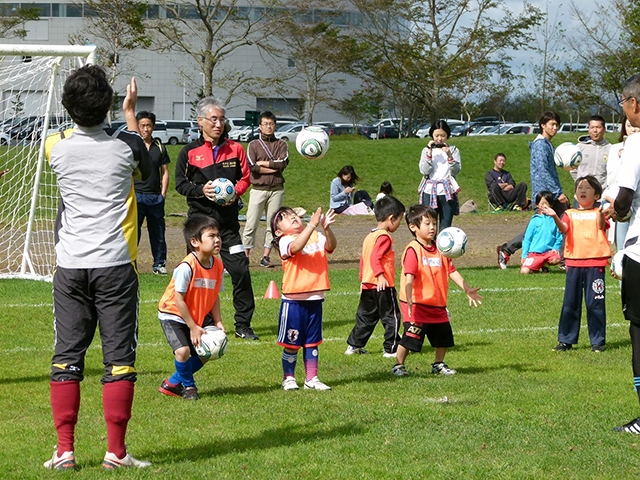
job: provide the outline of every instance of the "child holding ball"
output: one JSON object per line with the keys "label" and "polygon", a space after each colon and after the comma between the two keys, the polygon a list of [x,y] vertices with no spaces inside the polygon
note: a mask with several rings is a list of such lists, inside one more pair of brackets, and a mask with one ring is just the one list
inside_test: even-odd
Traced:
{"label": "child holding ball", "polygon": [[[309,223],[305,226],[299,216],[290,207],[281,207],[271,219],[274,235],[274,245],[278,248],[282,261],[283,274],[282,287],[282,300],[279,316],[279,327],[277,343],[284,348],[282,355],[283,377],[282,386],[283,390],[299,390],[295,375],[298,352],[302,347],[306,377],[304,389],[329,390],[332,389],[318,379],[318,347],[322,342],[322,304],[324,300],[324,292],[330,288],[326,254],[334,251],[337,244],[336,238],[330,226],[335,220],[335,213],[331,209],[323,216],[320,207],[311,216]],[[318,225],[322,227],[324,234],[316,232]]]}
{"label": "child holding ball", "polygon": [[397,351],[396,363],[391,372],[397,376],[409,375],[404,363],[409,351],[420,352],[426,335],[435,352],[435,359],[431,372],[435,374],[452,375],[457,371],[448,367],[444,360],[447,349],[455,345],[447,307],[448,284],[449,278],[465,292],[469,300],[469,304],[477,307],[481,302],[482,297],[478,294],[479,288],[471,288],[455,268],[451,259],[444,256],[436,249],[435,240],[437,229],[437,213],[433,208],[422,205],[413,205],[407,210],[406,219],[409,229],[415,238],[405,249],[402,256],[402,267],[401,284],[399,294],[404,326],[404,333]]}
{"label": "child holding ball", "polygon": [[175,373],[169,378],[162,381],[159,391],[165,395],[182,397],[187,400],[199,400],[194,375],[208,361],[199,357],[193,348],[200,344],[201,336],[206,332],[204,327],[213,325],[225,332],[221,319],[219,291],[222,284],[223,266],[221,259],[214,257],[220,253],[221,241],[218,222],[210,216],[194,215],[185,222],[183,232],[189,253],[175,269],[172,278],[159,303],[158,316],[168,342],[174,353]]}

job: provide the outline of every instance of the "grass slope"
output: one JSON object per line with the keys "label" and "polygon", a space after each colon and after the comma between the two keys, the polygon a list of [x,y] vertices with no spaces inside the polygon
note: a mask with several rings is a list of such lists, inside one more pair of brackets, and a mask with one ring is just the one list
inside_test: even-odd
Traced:
{"label": "grass slope", "polygon": [[[612,432],[610,428],[639,414],[632,380],[628,326],[621,316],[617,281],[607,281],[608,347],[601,355],[591,353],[585,327],[576,350],[562,354],[553,353],[565,275],[520,276],[515,268],[500,273],[493,269],[466,269],[461,272],[470,285],[483,287],[484,303],[478,310],[468,306],[464,295],[453,285],[449,303],[457,346],[447,354],[447,361],[459,374],[448,378],[431,375],[432,348],[407,358],[411,377],[395,378],[389,373],[394,360],[382,358],[382,331],[380,325],[369,343],[370,355],[344,357],[345,340],[353,324],[358,297],[357,270],[331,271],[332,289],[324,304],[324,343],[320,348],[320,378],[333,387],[333,392],[281,391],[281,350],[275,343],[279,302],[261,298],[270,280],[280,281],[280,272],[262,271],[252,273],[257,304],[253,327],[263,340],[251,343],[233,339],[226,356],[205,366],[196,376],[201,396],[197,403],[163,396],[157,392],[160,381],[172,371],[172,355],[156,318],[156,306],[167,280],[150,274],[141,276],[140,344],[134,413],[127,438],[131,454],[154,462],[149,470],[117,472],[119,478],[219,478],[223,479],[340,478],[637,478],[640,473],[637,436]],[[0,377],[4,387],[0,393],[0,421],[3,426],[3,452],[0,462],[4,478],[59,478],[41,467],[56,441],[49,406],[48,375],[53,340],[50,284],[0,280],[5,306],[0,311]],[[73,478],[113,478],[99,468],[107,444],[101,410],[101,351],[96,341],[88,354],[75,452],[81,468]],[[232,328],[231,290],[228,277],[222,297],[223,318],[228,329]],[[304,378],[301,361],[296,369],[299,382]]]}

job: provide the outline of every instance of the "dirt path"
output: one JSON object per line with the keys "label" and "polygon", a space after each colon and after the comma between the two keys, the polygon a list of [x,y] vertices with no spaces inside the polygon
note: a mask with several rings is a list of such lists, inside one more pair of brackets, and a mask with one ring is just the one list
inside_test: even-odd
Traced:
{"label": "dirt path", "polygon": [[[453,225],[462,229],[467,233],[469,240],[466,254],[455,261],[456,267],[496,266],[496,245],[503,243],[524,230],[532,213],[512,213],[492,214],[464,214],[454,218]],[[332,268],[357,268],[363,239],[376,224],[374,216],[339,216],[333,228],[338,241],[338,248],[329,258]],[[168,222],[167,230],[168,260],[167,265],[170,271],[184,256],[185,249],[179,219],[172,218]],[[138,263],[141,273],[151,273],[152,259],[144,225]],[[397,258],[412,237],[404,223],[394,235]],[[251,258],[251,269],[259,269],[260,254],[256,251]],[[256,239],[263,239],[265,225],[261,222]],[[273,264],[280,265],[276,255],[271,254]]]}

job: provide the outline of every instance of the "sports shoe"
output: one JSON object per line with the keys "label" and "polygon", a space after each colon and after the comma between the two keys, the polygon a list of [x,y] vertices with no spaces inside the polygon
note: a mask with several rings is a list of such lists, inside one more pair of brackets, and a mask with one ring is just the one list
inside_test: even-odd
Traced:
{"label": "sports shoe", "polygon": [[407,376],[411,373],[407,371],[405,365],[403,364],[397,364],[392,367],[392,371],[393,375],[400,377],[403,376]]}
{"label": "sports shoe", "polygon": [[604,350],[604,345],[592,345],[591,348],[592,352],[597,353],[602,353]]}
{"label": "sports shoe", "polygon": [[156,274],[161,275],[165,275],[167,274],[167,270],[165,265],[161,265],[157,266],[154,266],[153,269],[153,273]]}
{"label": "sports shoe", "polygon": [[263,256],[259,263],[259,265],[266,268],[270,268],[273,267],[268,256]]}
{"label": "sports shoe", "polygon": [[512,210],[515,211],[521,211],[524,209],[519,205],[515,205]]}
{"label": "sports shoe", "polygon": [[567,351],[572,349],[572,345],[567,343],[559,342],[557,346],[553,348],[553,351],[560,352]]}
{"label": "sports shoe", "polygon": [[247,328],[242,328],[236,329],[235,334],[236,337],[239,338],[253,340],[259,340],[259,338],[254,332],[251,327],[245,327]]}
{"label": "sports shoe", "polygon": [[151,466],[151,462],[136,459],[128,453],[126,454],[124,458],[120,459],[113,453],[107,452],[104,457],[102,467],[107,470],[113,470],[117,468],[128,468],[132,467],[139,468],[143,468]]}
{"label": "sports shoe", "polygon": [[330,387],[319,380],[317,376],[316,376],[309,380],[305,381],[304,385],[304,389],[311,389],[318,390],[322,391],[331,390],[331,387]]}
{"label": "sports shoe", "polygon": [[288,376],[282,381],[282,389],[286,391],[293,390],[298,390],[299,388],[295,378],[296,377]]}
{"label": "sports shoe", "polygon": [[182,398],[186,400],[199,400],[199,397],[196,386],[192,386],[188,387],[185,387],[182,394]]}
{"label": "sports shoe", "polygon": [[456,370],[449,368],[448,365],[443,362],[432,363],[432,369],[431,373],[433,374],[450,375],[454,375],[456,372]]}
{"label": "sports shoe", "polygon": [[73,451],[69,451],[65,452],[58,458],[57,451],[57,447],[54,447],[54,453],[52,459],[44,462],[43,466],[48,469],[62,470],[66,471],[75,470],[76,468],[76,463],[74,453]]}
{"label": "sports shoe", "polygon": [[507,269],[507,263],[509,262],[510,256],[510,255],[503,251],[500,245],[496,247],[498,265],[502,269]]}
{"label": "sports shoe", "polygon": [[636,435],[640,435],[640,417],[639,417],[624,425],[620,426],[613,427],[612,431],[632,433]]}
{"label": "sports shoe", "polygon": [[397,354],[397,352],[390,352],[384,351],[383,353],[383,357],[386,358],[396,358]]}
{"label": "sports shoe", "polygon": [[182,384],[173,385],[169,383],[168,379],[164,379],[161,385],[158,390],[161,393],[168,396],[174,396],[181,397],[183,394],[184,388]]}
{"label": "sports shoe", "polygon": [[349,345],[345,352],[345,355],[364,354],[368,354],[368,351],[361,347],[354,347],[350,345]]}

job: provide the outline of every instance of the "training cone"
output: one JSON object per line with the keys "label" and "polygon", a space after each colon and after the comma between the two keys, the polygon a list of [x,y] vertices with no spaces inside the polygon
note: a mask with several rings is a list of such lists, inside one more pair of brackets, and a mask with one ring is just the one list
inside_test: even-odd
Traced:
{"label": "training cone", "polygon": [[268,286],[264,296],[263,298],[268,299],[276,299],[280,298],[280,295],[278,289],[274,280],[271,280]]}

